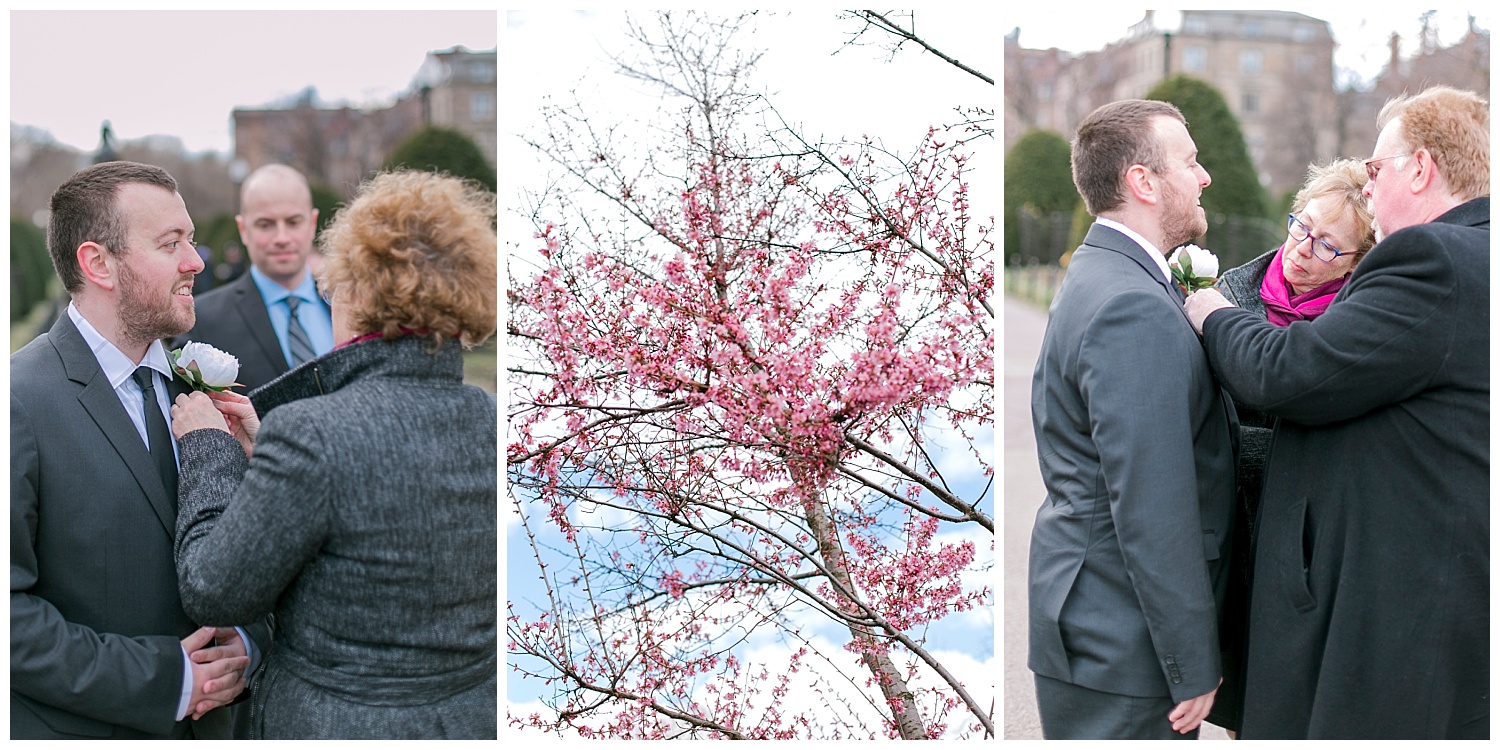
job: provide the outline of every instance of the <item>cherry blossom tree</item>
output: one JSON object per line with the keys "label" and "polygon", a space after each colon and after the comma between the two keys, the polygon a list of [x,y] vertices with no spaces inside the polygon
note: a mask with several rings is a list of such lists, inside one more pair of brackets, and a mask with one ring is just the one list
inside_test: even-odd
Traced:
{"label": "cherry blossom tree", "polygon": [[[552,687],[551,715],[510,716],[510,724],[603,737],[831,738],[993,736],[992,708],[946,665],[926,635],[945,619],[994,606],[979,544],[992,555],[993,308],[993,218],[972,215],[969,160],[989,128],[970,112],[955,127],[934,126],[901,151],[872,138],[829,144],[802,136],[750,88],[756,57],[736,46],[751,19],[667,13],[631,27],[641,58],[620,62],[621,73],[662,90],[665,121],[644,146],[595,121],[581,102],[547,107],[545,131],[530,142],[562,175],[534,198],[537,261],[511,263],[508,487],[536,567],[508,574],[539,577],[542,601],[510,602],[507,628],[512,669]],[[779,663],[756,662],[752,654],[772,643],[791,655]],[[820,646],[835,632],[843,653]]]}

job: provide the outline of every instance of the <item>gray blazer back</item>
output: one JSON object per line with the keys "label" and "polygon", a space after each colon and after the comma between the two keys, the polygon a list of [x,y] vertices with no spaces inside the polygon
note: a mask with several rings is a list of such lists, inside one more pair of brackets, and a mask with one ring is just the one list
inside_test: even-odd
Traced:
{"label": "gray blazer back", "polygon": [[1235,427],[1232,406],[1211,375],[1206,356],[1182,309],[1183,296],[1135,242],[1119,232],[1096,223],[1074,255],[1052,309],[1033,380],[1032,415],[1041,468],[1048,495],[1037,514],[1030,551],[1030,668],[1039,674],[1104,692],[1185,700],[1213,690],[1219,679],[1218,613],[1227,579],[1218,561],[1227,560],[1234,503]]}

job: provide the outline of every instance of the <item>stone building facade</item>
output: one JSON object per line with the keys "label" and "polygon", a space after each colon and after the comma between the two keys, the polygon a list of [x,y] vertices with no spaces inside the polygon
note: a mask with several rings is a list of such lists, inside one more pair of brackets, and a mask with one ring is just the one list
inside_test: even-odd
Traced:
{"label": "stone building facade", "polygon": [[1438,48],[1433,29],[1423,29],[1416,54],[1403,59],[1399,53],[1399,37],[1393,34],[1391,63],[1369,90],[1337,89],[1333,65],[1334,40],[1327,22],[1295,11],[1185,11],[1170,20],[1149,11],[1122,38],[1099,51],[1076,56],[1056,49],[1036,50],[1020,47],[1019,29],[1005,38],[1005,139],[1007,148],[1030,128],[1047,128],[1069,137],[1081,118],[1105,102],[1142,96],[1168,75],[1185,74],[1203,79],[1220,91],[1239,122],[1261,182],[1274,197],[1301,183],[1308,164],[1336,158],[1366,156],[1374,144],[1374,116],[1386,99],[1402,90],[1443,83],[1488,94],[1488,33],[1471,25],[1464,40],[1452,47]]}

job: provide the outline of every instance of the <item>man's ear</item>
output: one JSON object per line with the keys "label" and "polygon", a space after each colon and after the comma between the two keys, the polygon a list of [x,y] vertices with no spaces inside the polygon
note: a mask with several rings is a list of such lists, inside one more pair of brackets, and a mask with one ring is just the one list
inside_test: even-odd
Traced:
{"label": "man's ear", "polygon": [[1423,192],[1433,183],[1435,176],[1434,170],[1435,164],[1429,151],[1425,149],[1418,149],[1411,157],[1413,164],[1410,189],[1414,194]]}
{"label": "man's ear", "polygon": [[1159,200],[1160,193],[1155,174],[1148,168],[1138,163],[1128,168],[1124,178],[1126,188],[1130,195],[1141,202],[1150,205],[1155,205]]}
{"label": "man's ear", "polygon": [[106,290],[113,290],[118,282],[118,260],[103,245],[90,241],[81,244],[78,248],[76,255],[80,269],[85,281]]}
{"label": "man's ear", "polygon": [[243,215],[236,214],[235,221],[239,236],[244,247],[248,248],[249,244],[246,234],[245,219]]}

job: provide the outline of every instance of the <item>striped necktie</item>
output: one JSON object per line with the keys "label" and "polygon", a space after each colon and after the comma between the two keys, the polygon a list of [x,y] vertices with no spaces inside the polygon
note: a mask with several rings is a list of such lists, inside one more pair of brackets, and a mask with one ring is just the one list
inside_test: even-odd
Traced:
{"label": "striped necktie", "polygon": [[294,368],[306,361],[312,359],[317,356],[309,337],[298,318],[298,308],[303,300],[296,296],[289,296],[285,298],[290,312],[288,327],[288,341],[292,360],[289,365]]}

